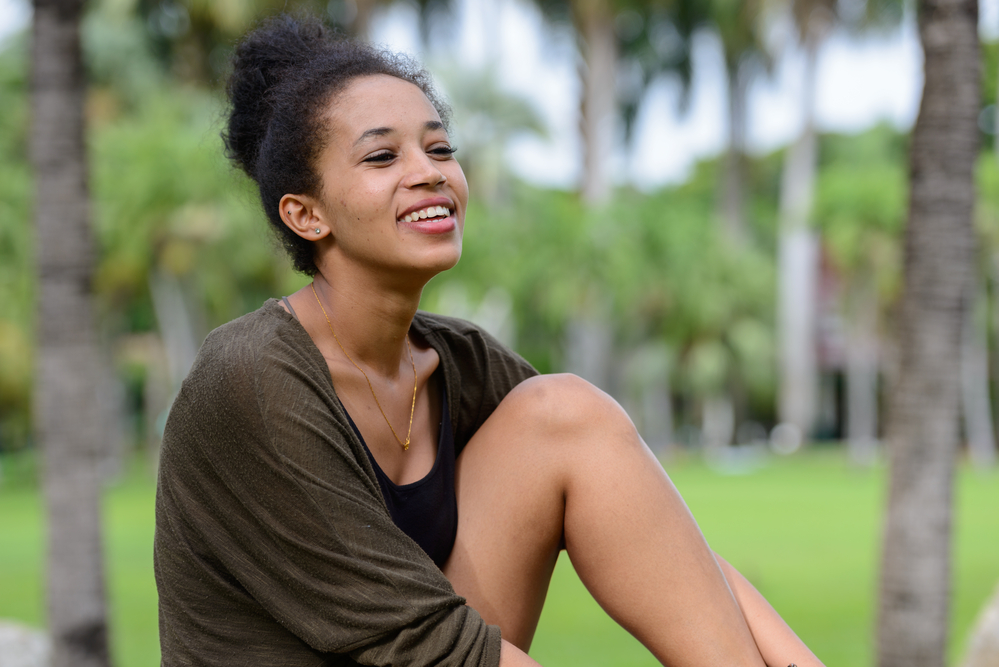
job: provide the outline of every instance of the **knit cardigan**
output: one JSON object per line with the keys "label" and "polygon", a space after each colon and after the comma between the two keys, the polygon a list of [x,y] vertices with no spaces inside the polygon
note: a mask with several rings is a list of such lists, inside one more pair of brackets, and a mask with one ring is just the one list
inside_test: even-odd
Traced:
{"label": "knit cardigan", "polygon": [[[155,572],[159,595],[162,666],[199,666],[440,665],[496,667],[500,657],[500,632],[466,604],[427,555],[391,521],[372,465],[335,394],[326,361],[303,327],[275,301],[210,333],[171,408],[163,440],[156,501]],[[513,387],[536,372],[528,363],[480,329],[465,321],[418,312],[411,327],[439,353],[457,454]]]}

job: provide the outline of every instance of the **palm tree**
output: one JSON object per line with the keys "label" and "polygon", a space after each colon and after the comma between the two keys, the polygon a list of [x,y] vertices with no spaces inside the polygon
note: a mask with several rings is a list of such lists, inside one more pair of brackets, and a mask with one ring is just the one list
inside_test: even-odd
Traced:
{"label": "palm tree", "polygon": [[[856,32],[893,27],[902,19],[901,2],[897,0],[863,0],[861,5],[833,0],[778,0],[776,9],[790,11],[804,56],[801,132],[786,152],[780,198],[778,252],[779,279],[778,310],[781,376],[778,410],[780,421],[795,425],[804,437],[811,431],[816,413],[818,374],[815,349],[815,293],[818,274],[819,240],[811,224],[818,155],[814,107],[818,54],[825,39],[838,26]],[[848,427],[851,453],[859,463],[870,459],[870,445],[876,435],[876,338],[875,295],[867,294],[854,299],[853,318],[848,322],[847,377]]]}
{"label": "palm tree", "polygon": [[790,8],[805,57],[802,103],[802,131],[786,152],[780,194],[778,252],[778,313],[780,348],[780,374],[778,412],[780,421],[795,426],[804,438],[810,433],[815,416],[818,384],[815,345],[815,293],[818,277],[818,239],[810,225],[818,157],[814,102],[818,50],[833,24],[836,0],[791,0]]}
{"label": "palm tree", "polygon": [[720,216],[728,236],[738,243],[745,243],[749,237],[746,220],[746,197],[745,186],[748,96],[753,79],[768,68],[770,59],[760,33],[762,4],[761,0],[746,0],[742,2],[730,2],[726,0],[715,0],[710,3],[710,22],[720,39],[724,57],[728,94],[728,118],[729,132],[719,204]]}
{"label": "palm tree", "polygon": [[975,195],[973,170],[978,152],[980,73],[977,0],[920,0],[918,7],[919,29],[924,52],[925,83],[919,115],[913,132],[910,159],[910,206],[905,238],[904,281],[898,321],[900,365],[890,404],[886,431],[890,469],[890,486],[883,544],[878,633],[878,664],[882,667],[943,667],[945,658],[950,592],[950,555],[954,468],[958,444],[960,343],[975,249],[972,216]]}
{"label": "palm tree", "polygon": [[611,153],[617,107],[616,82],[619,46],[615,30],[615,18],[622,2],[615,0],[536,0],[537,5],[545,17],[554,24],[570,22],[575,32],[580,56],[578,67],[580,84],[579,114],[579,130],[582,153],[582,169],[579,182],[579,192],[584,201],[593,204],[606,200],[610,192],[609,175],[603,167]]}
{"label": "palm tree", "polygon": [[34,0],[32,59],[32,155],[36,176],[36,251],[38,278],[37,367],[34,422],[44,459],[44,486],[48,523],[48,621],[54,644],[53,667],[107,667],[109,660],[99,504],[100,486],[97,464],[104,440],[97,392],[93,391],[100,376],[99,357],[91,305],[91,277],[94,253],[90,235],[84,130],[84,81],[80,39],[81,0]]}

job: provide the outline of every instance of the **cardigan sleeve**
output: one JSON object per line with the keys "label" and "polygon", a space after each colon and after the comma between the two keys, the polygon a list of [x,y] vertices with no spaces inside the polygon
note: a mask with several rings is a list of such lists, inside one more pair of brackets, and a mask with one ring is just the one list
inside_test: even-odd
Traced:
{"label": "cardigan sleeve", "polygon": [[428,556],[392,522],[366,456],[336,413],[339,409],[322,358],[273,335],[262,345],[254,342],[260,337],[219,333],[211,335],[175,402],[165,433],[157,501],[156,572],[160,595],[164,664],[252,664],[477,665],[493,667],[499,663],[500,633],[463,602]]}

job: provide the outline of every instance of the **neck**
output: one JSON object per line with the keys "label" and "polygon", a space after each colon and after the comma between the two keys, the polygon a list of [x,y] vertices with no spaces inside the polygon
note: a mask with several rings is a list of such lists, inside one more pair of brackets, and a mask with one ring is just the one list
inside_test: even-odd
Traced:
{"label": "neck", "polygon": [[[407,339],[409,329],[418,307],[425,281],[407,284],[387,283],[367,272],[355,272],[340,269],[330,270],[320,267],[320,273],[316,275],[314,282],[319,301],[316,307],[324,309],[340,344],[355,362],[370,370],[387,377],[393,377],[399,373],[401,366],[410,367]],[[326,275],[336,278],[327,281]]]}

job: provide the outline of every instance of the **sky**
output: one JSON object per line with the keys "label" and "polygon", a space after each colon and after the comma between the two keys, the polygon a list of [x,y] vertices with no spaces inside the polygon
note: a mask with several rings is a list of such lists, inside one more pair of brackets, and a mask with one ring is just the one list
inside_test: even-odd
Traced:
{"label": "sky", "polygon": [[[431,54],[426,61],[432,71],[436,60],[453,59],[458,53],[463,66],[475,69],[494,62],[502,88],[530,102],[548,127],[548,137],[520,136],[507,145],[506,162],[517,175],[540,185],[570,188],[579,177],[580,148],[577,135],[578,87],[575,52],[570,34],[546,29],[538,11],[525,0],[457,0],[458,10],[449,29],[448,46]],[[630,183],[645,190],[684,180],[697,160],[722,152],[727,134],[725,81],[719,43],[707,32],[694,41],[694,74],[689,109],[682,117],[677,111],[678,82],[663,80],[651,86],[639,112],[634,141],[628,146],[621,136],[608,160],[608,172],[616,183]],[[909,15],[900,30],[858,39],[838,32],[826,40],[818,57],[816,118],[820,131],[858,132],[884,121],[904,130],[914,124],[922,88],[922,58],[914,17]],[[791,141],[800,130],[803,59],[787,26],[777,22],[771,32],[779,54],[770,77],[760,77],[750,89],[748,126],[750,151],[769,152]],[[392,49],[419,55],[413,10],[401,5],[379,15],[373,25],[373,40]],[[25,27],[31,17],[26,0],[0,0],[0,40]],[[980,30],[985,39],[999,38],[999,0],[981,0]]]}

